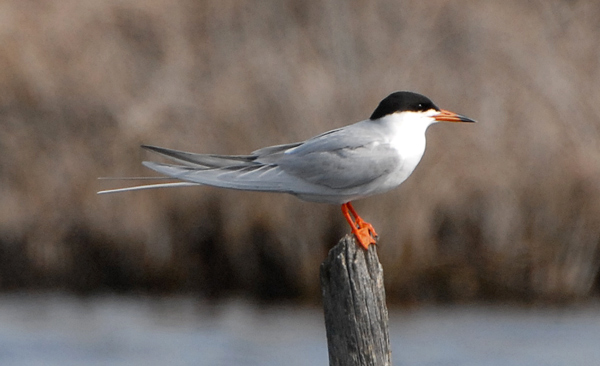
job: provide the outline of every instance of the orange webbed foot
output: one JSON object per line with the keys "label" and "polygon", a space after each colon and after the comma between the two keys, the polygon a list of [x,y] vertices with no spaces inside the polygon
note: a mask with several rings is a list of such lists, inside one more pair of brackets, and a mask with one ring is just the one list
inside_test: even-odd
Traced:
{"label": "orange webbed foot", "polygon": [[371,231],[368,227],[364,227],[359,229],[353,230],[353,232],[357,240],[362,247],[366,250],[368,250],[370,244],[376,245],[376,238],[371,235]]}
{"label": "orange webbed foot", "polygon": [[[346,219],[351,226],[352,232],[355,236],[360,245],[367,251],[370,244],[376,244],[376,239],[378,236],[376,232],[371,224],[365,221],[359,216],[350,203],[342,204],[342,211]],[[354,221],[350,215],[354,216]]]}
{"label": "orange webbed foot", "polygon": [[356,223],[359,229],[367,229],[369,233],[372,237],[376,239],[378,236],[373,226],[369,223],[363,220],[363,219],[359,217],[359,218],[356,219]]}

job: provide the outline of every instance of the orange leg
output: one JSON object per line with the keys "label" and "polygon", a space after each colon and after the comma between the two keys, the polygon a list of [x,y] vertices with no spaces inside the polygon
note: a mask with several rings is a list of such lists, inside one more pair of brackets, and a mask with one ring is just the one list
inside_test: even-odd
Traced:
{"label": "orange leg", "polygon": [[[372,225],[364,221],[358,214],[353,207],[349,201],[348,203],[342,204],[341,208],[344,215],[348,223],[350,224],[352,231],[360,245],[367,250],[370,244],[376,244],[377,233],[375,231]],[[354,218],[353,220],[352,215]]]}

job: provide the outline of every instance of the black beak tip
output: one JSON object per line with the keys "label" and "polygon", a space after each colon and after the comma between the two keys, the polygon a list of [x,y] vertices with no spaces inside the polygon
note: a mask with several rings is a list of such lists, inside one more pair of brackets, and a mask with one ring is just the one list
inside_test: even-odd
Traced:
{"label": "black beak tip", "polygon": [[477,121],[472,119],[465,116],[459,115],[459,118],[461,122],[476,123],[477,123]]}

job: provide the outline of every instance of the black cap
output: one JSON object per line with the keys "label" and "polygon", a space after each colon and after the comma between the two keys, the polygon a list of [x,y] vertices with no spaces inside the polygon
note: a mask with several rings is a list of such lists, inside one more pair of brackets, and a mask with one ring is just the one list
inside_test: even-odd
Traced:
{"label": "black cap", "polygon": [[371,120],[378,119],[390,114],[398,112],[411,111],[417,112],[431,110],[439,110],[439,108],[428,98],[420,94],[406,91],[399,91],[391,94],[381,101],[378,106],[370,117]]}

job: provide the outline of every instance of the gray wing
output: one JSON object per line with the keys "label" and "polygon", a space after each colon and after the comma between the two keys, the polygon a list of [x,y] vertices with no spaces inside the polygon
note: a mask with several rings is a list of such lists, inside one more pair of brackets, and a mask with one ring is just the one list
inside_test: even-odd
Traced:
{"label": "gray wing", "polygon": [[193,167],[199,169],[219,168],[229,166],[251,163],[256,157],[252,155],[227,155],[205,154],[199,154],[147,145],[141,145],[142,148],[155,152],[177,162],[184,164],[184,166]]}
{"label": "gray wing", "polygon": [[181,164],[167,164],[145,161],[143,165],[155,171],[173,178],[195,183],[234,189],[260,191],[293,193],[298,192],[308,192],[312,191],[310,184],[284,172],[274,163],[286,150],[300,145],[302,143],[293,143],[268,147],[257,150],[249,155],[231,155],[199,154],[146,145],[141,146],[146,149],[157,153]]}
{"label": "gray wing", "polygon": [[193,153],[171,149],[148,145],[142,145],[142,148],[155,152],[187,166],[198,168],[220,168],[238,165],[253,164],[258,157],[269,157],[264,160],[276,161],[279,156],[288,149],[296,147],[302,144],[301,142],[267,147],[255,151],[248,155],[229,155],[207,154],[201,154]]}
{"label": "gray wing", "polygon": [[314,184],[334,189],[348,189],[366,184],[386,175],[398,169],[401,161],[397,151],[389,145],[387,137],[373,130],[367,121],[327,132],[307,141],[301,145],[286,151],[277,161],[278,166],[285,172]]}
{"label": "gray wing", "polygon": [[401,162],[396,150],[387,143],[387,138],[379,132],[375,132],[366,120],[340,129],[330,131],[303,142],[268,147],[257,150],[249,155],[229,155],[197,154],[151,146],[142,146],[183,164],[179,165],[144,162],[145,166],[160,173],[185,181],[234,189],[279,192],[299,194],[334,194],[335,190],[348,189],[367,184],[396,170]]}
{"label": "gray wing", "polygon": [[260,164],[238,165],[220,168],[200,169],[193,167],[144,161],[143,165],[155,171],[173,178],[193,183],[240,190],[271,192],[292,193],[292,194],[303,193],[310,194],[315,192],[314,186],[304,180],[291,176],[280,169],[277,165],[269,164]]}

